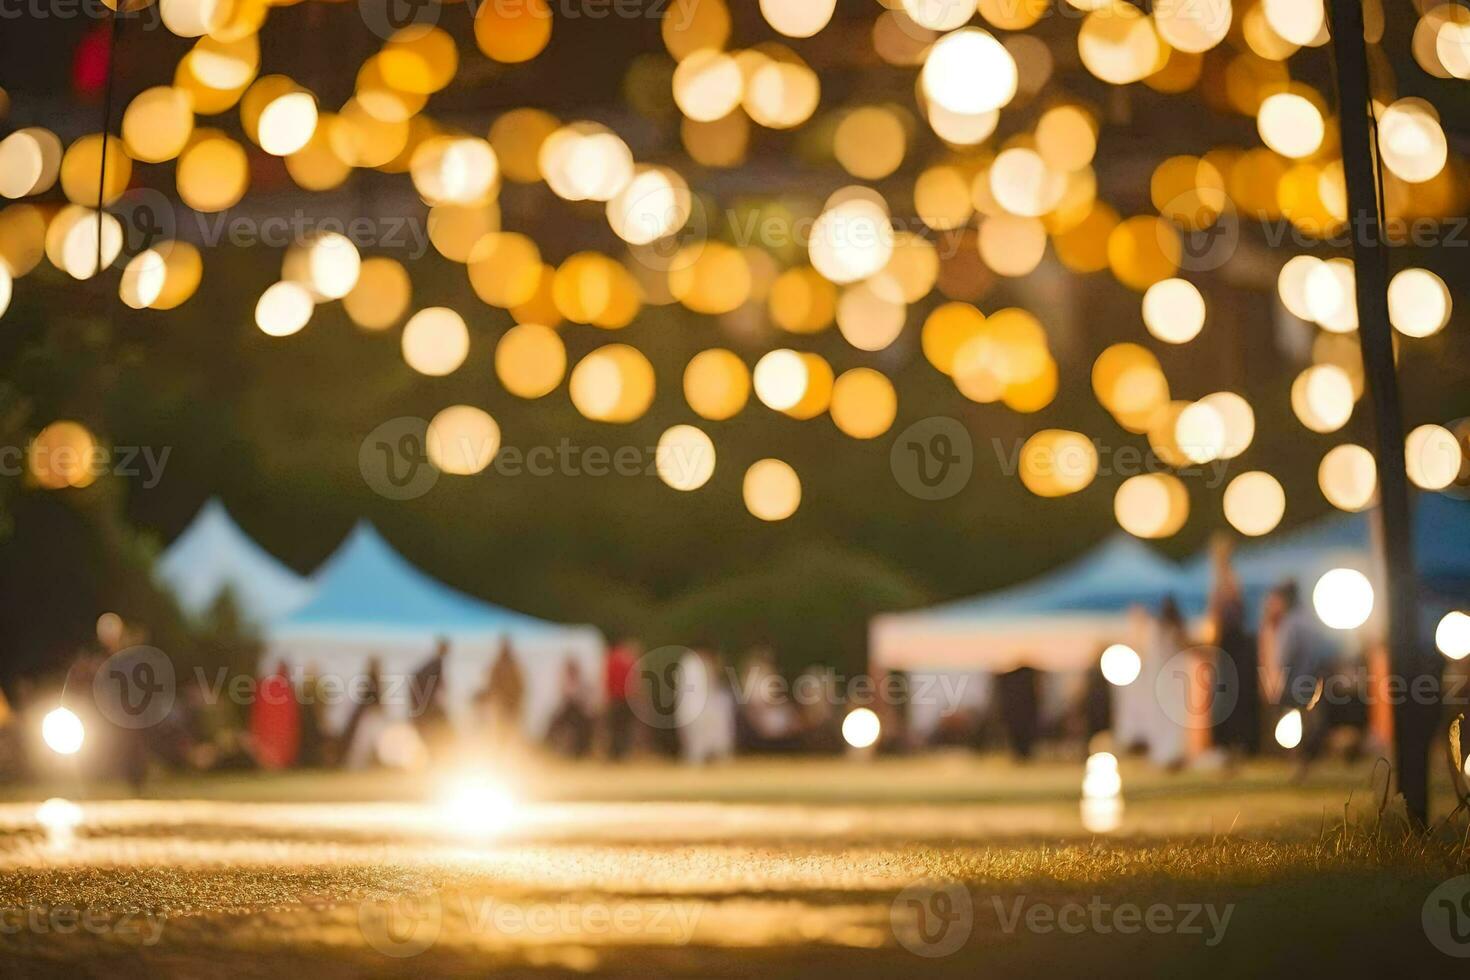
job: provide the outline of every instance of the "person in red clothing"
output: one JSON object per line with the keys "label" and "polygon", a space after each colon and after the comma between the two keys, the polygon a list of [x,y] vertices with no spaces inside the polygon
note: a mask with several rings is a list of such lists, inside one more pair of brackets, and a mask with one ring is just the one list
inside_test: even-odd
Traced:
{"label": "person in red clothing", "polygon": [[605,714],[608,736],[607,740],[609,755],[614,760],[623,758],[629,751],[635,719],[629,697],[637,695],[628,685],[639,683],[633,669],[644,651],[637,641],[628,639],[614,646],[605,662],[605,690],[607,704]]}
{"label": "person in red clothing", "polygon": [[284,769],[294,765],[299,748],[301,723],[299,705],[289,677],[287,665],[282,661],[273,674],[260,680],[251,709],[250,723],[253,746],[258,764],[264,769]]}

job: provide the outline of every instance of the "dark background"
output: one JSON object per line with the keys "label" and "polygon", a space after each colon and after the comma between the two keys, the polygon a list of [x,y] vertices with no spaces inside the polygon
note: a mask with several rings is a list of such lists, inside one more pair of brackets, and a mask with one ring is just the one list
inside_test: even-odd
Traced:
{"label": "dark background", "polygon": [[[762,323],[752,333],[678,307],[647,307],[625,331],[563,325],[570,363],[603,342],[631,342],[653,360],[659,388],[651,411],[630,426],[588,422],[571,406],[565,387],[530,403],[506,394],[493,374],[493,345],[512,319],[477,301],[461,268],[434,254],[407,263],[414,277],[414,308],[447,304],[465,315],[473,334],[469,361],[450,378],[422,378],[403,365],[397,330],[368,335],[329,304],[294,338],[266,338],[251,322],[257,296],[280,276],[280,253],[267,248],[207,250],[202,290],[178,311],[133,313],[116,301],[117,273],[79,284],[46,264],[21,282],[0,328],[0,436],[15,446],[56,417],[81,420],[106,444],[171,451],[161,485],[111,476],[84,490],[42,492],[11,476],[0,481],[0,674],[63,667],[107,608],[151,623],[160,642],[194,643],[148,584],[147,562],[216,493],[262,546],[304,573],[316,567],[359,517],[371,519],[408,558],[457,588],[539,616],[639,634],[651,643],[772,644],[787,668],[818,660],[859,668],[870,614],[973,593],[1027,577],[1081,552],[1114,530],[1111,495],[1122,477],[1103,473],[1088,490],[1056,501],[1034,498],[1003,465],[1024,437],[1047,426],[1080,430],[1109,448],[1147,443],[1122,431],[1097,404],[1088,381],[1092,359],[1118,339],[1145,343],[1159,354],[1176,398],[1228,388],[1245,393],[1257,412],[1256,442],[1229,472],[1266,468],[1287,488],[1287,527],[1327,511],[1315,481],[1321,453],[1341,441],[1370,442],[1362,409],[1339,434],[1308,433],[1289,410],[1289,381],[1303,366],[1272,295],[1275,270],[1292,252],[1269,253],[1248,227],[1244,249],[1266,272],[1193,275],[1210,305],[1205,332],[1183,348],[1154,343],[1140,323],[1139,296],[1106,274],[1067,274],[1050,255],[1030,278],[988,284],[977,304],[986,311],[1022,304],[1040,315],[1062,375],[1057,400],[1035,416],[968,402],[921,357],[917,330],[940,293],[913,307],[901,340],[877,355],[852,350],[833,329],[814,337],[789,337]],[[547,52],[527,66],[497,68],[473,49],[464,6],[449,6],[440,21],[462,40],[461,77],[429,102],[428,113],[482,134],[499,111],[524,104],[613,123],[641,160],[673,164],[719,208],[814,203],[849,180],[806,133],[754,132],[750,166],[737,172],[706,171],[681,153],[676,118],[637,119],[616,96],[635,55],[662,52],[657,20],[558,20]],[[719,457],[714,479],[697,493],[675,493],[653,477],[443,477],[423,499],[397,503],[373,494],[358,470],[358,445],[380,422],[464,402],[490,411],[509,445],[653,446],[666,426],[694,421],[713,437]],[[899,417],[887,436],[864,443],[843,436],[825,416],[799,423],[752,403],[731,422],[699,421],[682,400],[682,367],[696,350],[728,345],[752,363],[764,349],[787,344],[824,354],[838,371],[864,364],[881,368],[899,389]],[[1104,87],[1076,66],[1074,19],[1051,18],[1032,31],[1050,40],[1058,68],[1046,93],[1089,100],[1105,122],[1096,162],[1101,196],[1125,215],[1150,212],[1147,174],[1167,155],[1258,144],[1252,120],[1213,108],[1198,96]],[[76,44],[106,40],[104,20],[26,20],[0,23],[0,80],[14,103],[0,130],[42,123],[69,140],[100,127],[103,92],[76,87]],[[357,65],[379,45],[350,3],[274,9],[263,36],[262,73],[285,71],[335,106],[349,95]],[[1465,354],[1465,233],[1458,249],[1394,249],[1393,264],[1434,268],[1456,292],[1456,317],[1444,333],[1400,345],[1409,424],[1470,415]],[[852,2],[817,39],[787,42],[823,74],[822,114],[845,103],[889,101],[912,106],[913,72],[876,63],[867,34],[876,4]],[[976,471],[967,489],[948,501],[922,502],[903,492],[888,468],[893,436],[931,414],[960,417],[976,441]],[[311,196],[295,190],[280,161],[253,154],[252,192],[236,211],[253,217],[294,211],[424,217],[405,177],[357,171],[341,191]],[[583,248],[619,253],[598,208],[561,203],[543,186],[507,185],[501,197],[505,228],[530,233],[551,263]],[[135,92],[166,81],[189,42],[129,23],[121,34],[112,127]],[[769,525],[748,515],[739,495],[745,466],[768,454],[789,460],[803,479],[803,504],[791,520]],[[1453,138],[1466,121],[1464,82],[1435,83],[1407,59],[1407,17],[1385,39],[1402,94],[1431,96]],[[1190,479],[1191,521],[1164,549],[1182,557],[1224,524],[1217,488]],[[910,203],[913,176],[944,152],[921,124],[899,173],[878,184],[898,211]],[[1293,58],[1292,73],[1331,95],[1328,48]],[[737,4],[734,47],[770,38],[753,4]],[[135,167],[135,183],[172,194],[172,167]],[[1032,124],[1042,100],[1004,113],[1001,136]],[[235,112],[209,122],[239,135]]]}

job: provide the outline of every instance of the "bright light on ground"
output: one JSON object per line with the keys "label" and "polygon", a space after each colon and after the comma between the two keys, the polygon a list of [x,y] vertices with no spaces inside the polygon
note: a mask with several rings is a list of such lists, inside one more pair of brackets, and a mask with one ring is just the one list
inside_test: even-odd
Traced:
{"label": "bright light on ground", "polygon": [[881,723],[876,713],[867,708],[858,708],[849,713],[843,721],[842,732],[845,742],[854,748],[863,749],[874,745],[878,740],[881,733]]}
{"label": "bright light on ground", "polygon": [[1136,651],[1124,644],[1113,644],[1102,653],[1100,665],[1104,678],[1112,685],[1122,687],[1127,686],[1137,679],[1141,670],[1141,659]]}
{"label": "bright light on ground", "polygon": [[1121,777],[1118,771],[1118,761],[1111,752],[1098,752],[1088,757],[1082,789],[1084,799],[1113,799],[1121,794]]}
{"label": "bright light on ground", "polygon": [[1093,834],[1102,834],[1114,832],[1120,827],[1124,808],[1122,799],[1117,796],[1107,798],[1085,798],[1081,801],[1080,814],[1084,829]]}
{"label": "bright light on ground", "polygon": [[72,755],[78,752],[82,746],[85,736],[84,727],[79,717],[69,709],[59,706],[45,716],[42,723],[42,736],[47,746],[60,755]]}
{"label": "bright light on ground", "polygon": [[81,824],[83,817],[82,808],[72,801],[55,797],[47,799],[36,808],[36,820],[44,829],[50,842],[54,844],[63,845],[71,840],[75,828]]}
{"label": "bright light on ground", "polygon": [[457,776],[448,782],[440,799],[439,809],[446,828],[467,836],[488,836],[499,832],[509,825],[516,810],[516,800],[506,786],[491,778],[471,773]]}
{"label": "bright light on ground", "polygon": [[1451,611],[1442,618],[1437,627],[1435,637],[1437,647],[1443,655],[1452,660],[1463,660],[1470,652],[1470,615],[1457,611]]}
{"label": "bright light on ground", "polygon": [[1331,628],[1341,630],[1356,629],[1365,623],[1372,612],[1374,601],[1374,590],[1367,577],[1357,570],[1348,568],[1336,568],[1324,574],[1318,581],[1313,592],[1313,605],[1318,616],[1324,624]]}
{"label": "bright light on ground", "polygon": [[1292,709],[1278,721],[1275,730],[1275,737],[1277,742],[1282,748],[1290,750],[1296,748],[1301,742],[1303,735],[1303,719],[1300,710]]}

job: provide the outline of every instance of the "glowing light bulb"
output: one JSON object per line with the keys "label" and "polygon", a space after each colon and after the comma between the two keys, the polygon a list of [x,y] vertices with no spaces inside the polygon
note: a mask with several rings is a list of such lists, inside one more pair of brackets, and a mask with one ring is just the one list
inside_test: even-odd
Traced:
{"label": "glowing light bulb", "polygon": [[1115,644],[1108,647],[1102,654],[1100,665],[1105,679],[1112,685],[1122,687],[1131,684],[1141,673],[1141,659],[1138,653],[1129,646],[1122,644]]}
{"label": "glowing light bulb", "polygon": [[1443,655],[1452,660],[1461,660],[1470,654],[1470,616],[1460,611],[1451,611],[1441,619],[1436,629],[1435,638],[1437,647]]}
{"label": "glowing light bulb", "polygon": [[1370,617],[1374,603],[1374,590],[1367,577],[1357,570],[1348,568],[1336,568],[1324,574],[1318,581],[1313,591],[1313,606],[1320,620],[1330,628],[1341,630],[1357,629]]}
{"label": "glowing light bulb", "polygon": [[881,733],[881,723],[875,712],[867,708],[857,708],[849,713],[844,719],[842,729],[844,739],[850,747],[861,749],[868,748],[877,742]]}
{"label": "glowing light bulb", "polygon": [[75,755],[81,748],[85,738],[85,731],[81,719],[68,708],[58,707],[47,714],[42,721],[42,736],[47,746],[59,755]]}
{"label": "glowing light bulb", "polygon": [[1303,735],[1303,719],[1300,710],[1292,709],[1279,720],[1275,728],[1275,739],[1282,748],[1290,750],[1296,748],[1301,742]]}

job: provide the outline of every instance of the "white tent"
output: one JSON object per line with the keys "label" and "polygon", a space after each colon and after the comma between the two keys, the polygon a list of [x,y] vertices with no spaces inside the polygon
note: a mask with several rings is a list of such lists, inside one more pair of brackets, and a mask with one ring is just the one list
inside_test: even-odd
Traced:
{"label": "white tent", "polygon": [[[267,626],[261,672],[274,672],[283,661],[294,677],[310,672],[339,684],[363,676],[371,660],[377,658],[384,681],[383,700],[391,716],[406,717],[412,704],[407,681],[429,661],[440,636],[450,643],[443,676],[444,703],[453,723],[462,730],[471,722],[473,697],[486,685],[488,671],[504,643],[508,643],[523,675],[525,691],[524,729],[528,737],[542,738],[561,701],[562,678],[569,659],[577,662],[588,691],[600,697],[605,641],[598,630],[590,626],[563,626],[500,608],[451,589],[410,564],[367,523],[360,523],[312,576],[313,593],[309,602]],[[340,696],[325,705],[327,725],[335,730],[345,723],[353,707],[351,700]]]}
{"label": "white tent", "polygon": [[308,581],[268,554],[242,530],[217,498],[210,498],[187,527],[162,554],[154,567],[155,578],[173,593],[181,609],[190,617],[202,618],[225,591],[229,590],[244,621],[259,627],[293,611],[307,600],[312,589]]}
{"label": "white tent", "polygon": [[875,670],[1004,672],[1025,664],[1051,673],[1091,669],[1101,649],[1111,643],[1132,641],[1139,625],[1130,611],[1141,605],[1153,611],[1165,596],[1173,595],[1183,608],[1192,612],[1203,603],[1202,594],[1177,566],[1130,536],[1118,534],[1077,560],[1053,572],[1011,588],[930,608],[876,617],[870,627],[870,659]]}

